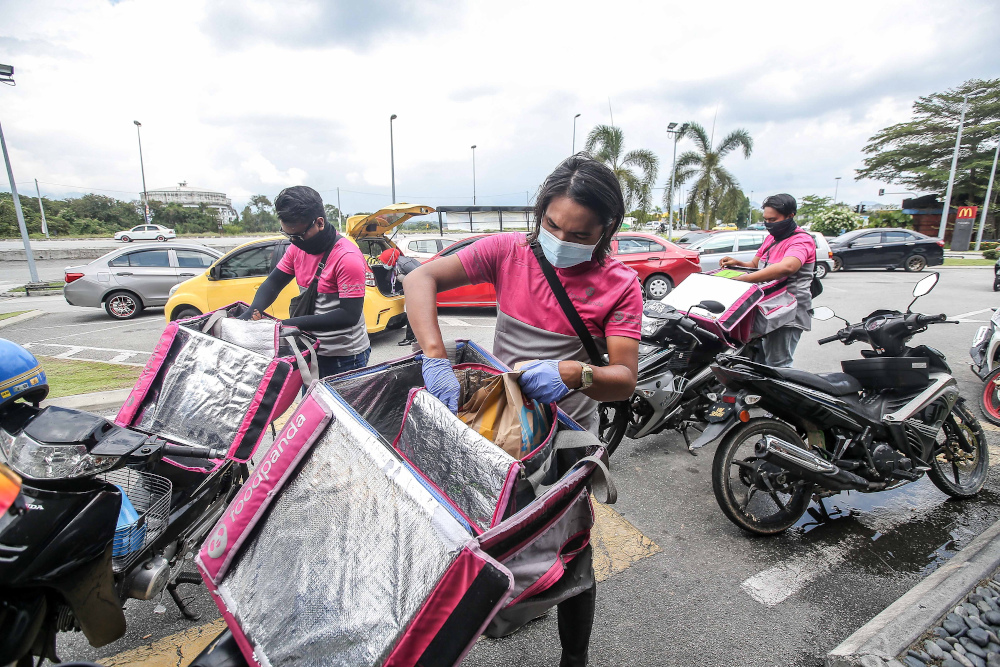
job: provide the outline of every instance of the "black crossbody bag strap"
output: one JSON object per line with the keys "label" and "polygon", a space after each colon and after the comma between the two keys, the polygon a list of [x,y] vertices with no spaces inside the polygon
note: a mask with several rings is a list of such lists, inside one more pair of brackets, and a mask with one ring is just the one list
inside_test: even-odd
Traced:
{"label": "black crossbody bag strap", "polygon": [[607,365],[599,351],[594,337],[589,331],[572,302],[550,263],[545,257],[542,249],[537,241],[531,244],[531,248],[554,295],[577,335],[580,339],[593,365],[602,367]]}
{"label": "black crossbody bag strap", "polygon": [[318,290],[318,283],[334,246],[331,246],[321,259],[318,265],[315,275],[306,290],[295,297],[291,300],[289,316],[294,317],[310,315],[314,314],[316,297]]}

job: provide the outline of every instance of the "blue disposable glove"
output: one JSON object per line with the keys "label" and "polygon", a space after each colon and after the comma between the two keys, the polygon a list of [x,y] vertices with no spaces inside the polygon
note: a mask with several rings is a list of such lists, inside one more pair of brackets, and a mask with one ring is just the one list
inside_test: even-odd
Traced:
{"label": "blue disposable glove", "polygon": [[460,385],[455,375],[449,360],[441,358],[432,358],[424,356],[422,362],[422,373],[426,388],[437,398],[447,405],[453,413],[457,413],[460,394]]}
{"label": "blue disposable glove", "polygon": [[549,403],[558,401],[568,394],[570,390],[561,379],[558,366],[560,361],[552,360],[534,361],[522,367],[522,374],[519,378],[519,382],[524,393],[530,398],[542,403]]}

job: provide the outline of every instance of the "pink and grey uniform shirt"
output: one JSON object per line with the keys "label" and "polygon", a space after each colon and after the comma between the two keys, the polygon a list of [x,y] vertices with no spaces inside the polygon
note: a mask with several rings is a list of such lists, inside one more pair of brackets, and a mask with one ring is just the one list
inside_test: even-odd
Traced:
{"label": "pink and grey uniform shirt", "polygon": [[[541,359],[590,361],[582,343],[561,308],[522,233],[505,233],[487,237],[456,253],[473,284],[488,282],[493,284],[497,293],[498,311],[493,354],[510,367],[521,361]],[[595,260],[555,271],[602,353],[606,352],[606,337],[615,335],[640,340],[642,306],[642,291],[635,271],[609,256],[602,267]],[[597,426],[596,411],[597,402],[578,392],[572,392],[559,403],[562,409],[586,428],[593,430]]]}
{"label": "pink and grey uniform shirt", "polygon": [[792,235],[776,243],[769,234],[755,256],[760,259],[759,268],[764,268],[769,265],[777,263],[788,257],[796,257],[802,264],[797,272],[788,277],[788,291],[795,296],[797,304],[795,318],[788,326],[810,331],[812,318],[809,312],[812,307],[810,288],[815,269],[816,257],[816,242],[810,234],[802,230],[796,230]]}
{"label": "pink and grey uniform shirt", "polygon": [[[339,236],[331,252],[319,281],[315,314],[325,314],[339,307],[341,298],[363,298],[365,294],[365,280],[366,262],[360,249],[345,237]],[[347,329],[335,331],[314,331],[310,332],[318,338],[320,345],[318,354],[325,356],[347,356],[359,354],[371,347],[363,315],[358,323]],[[307,253],[290,244],[277,266],[279,270],[294,275],[301,292],[308,288],[315,274],[322,256]]]}

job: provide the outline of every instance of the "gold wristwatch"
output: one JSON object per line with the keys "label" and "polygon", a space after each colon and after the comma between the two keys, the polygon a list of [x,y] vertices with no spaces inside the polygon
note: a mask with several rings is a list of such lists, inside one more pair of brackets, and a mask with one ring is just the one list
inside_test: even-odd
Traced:
{"label": "gold wristwatch", "polygon": [[593,385],[594,377],[592,367],[584,363],[581,363],[582,367],[581,378],[581,383],[580,390],[585,390],[589,388]]}

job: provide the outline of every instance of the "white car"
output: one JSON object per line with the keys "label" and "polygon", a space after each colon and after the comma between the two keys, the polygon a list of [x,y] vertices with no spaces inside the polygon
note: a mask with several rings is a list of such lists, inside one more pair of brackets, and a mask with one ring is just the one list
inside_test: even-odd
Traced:
{"label": "white car", "polygon": [[130,242],[136,240],[150,240],[163,241],[176,238],[175,230],[163,227],[159,225],[148,225],[142,224],[131,229],[115,233],[114,238],[115,241]]}
{"label": "white car", "polygon": [[404,255],[408,257],[416,258],[423,262],[434,256],[443,250],[464,239],[459,236],[437,236],[407,236],[399,245]]}
{"label": "white car", "polygon": [[[702,237],[686,248],[699,252],[702,272],[712,271],[719,268],[719,261],[727,255],[741,261],[748,262],[752,260],[768,235],[766,231],[756,231],[721,232]],[[823,235],[815,232],[808,232],[813,238],[817,247],[816,276],[822,280],[833,268],[832,252],[828,243]]]}

